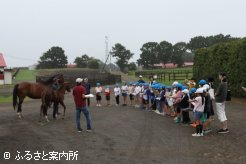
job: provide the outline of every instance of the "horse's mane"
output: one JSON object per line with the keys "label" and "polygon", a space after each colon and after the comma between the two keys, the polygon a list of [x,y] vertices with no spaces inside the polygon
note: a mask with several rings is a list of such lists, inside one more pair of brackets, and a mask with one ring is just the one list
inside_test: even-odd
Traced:
{"label": "horse's mane", "polygon": [[62,74],[56,74],[50,77],[46,80],[39,79],[41,80],[39,82],[45,85],[49,85],[53,83],[54,79],[54,78],[58,78],[63,82],[64,82],[64,78]]}

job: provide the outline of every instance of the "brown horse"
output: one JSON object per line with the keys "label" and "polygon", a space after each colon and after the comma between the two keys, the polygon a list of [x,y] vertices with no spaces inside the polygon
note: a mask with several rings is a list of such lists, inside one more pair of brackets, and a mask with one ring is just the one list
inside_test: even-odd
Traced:
{"label": "brown horse", "polygon": [[[65,81],[64,80],[63,75],[60,74],[50,77],[47,81],[34,83],[28,82],[23,82],[15,85],[13,91],[13,106],[15,110],[17,104],[18,104],[18,108],[17,113],[19,117],[19,118],[23,117],[22,113],[22,104],[26,96],[27,97],[34,99],[40,99],[41,97],[42,92],[45,90],[51,89],[52,91],[51,87],[54,78],[59,78],[61,83]],[[19,98],[19,103],[18,101]]]}
{"label": "brown horse", "polygon": [[48,108],[51,104],[53,102],[53,116],[54,120],[58,111],[58,105],[59,103],[63,106],[64,110],[63,114],[63,118],[65,118],[66,105],[64,103],[64,95],[66,91],[70,92],[70,88],[67,82],[64,82],[59,88],[59,89],[55,91],[47,88],[42,92],[41,98],[42,102],[40,110],[40,122],[42,117],[42,112],[45,117],[48,123],[48,121],[49,121],[47,116],[47,112]]}

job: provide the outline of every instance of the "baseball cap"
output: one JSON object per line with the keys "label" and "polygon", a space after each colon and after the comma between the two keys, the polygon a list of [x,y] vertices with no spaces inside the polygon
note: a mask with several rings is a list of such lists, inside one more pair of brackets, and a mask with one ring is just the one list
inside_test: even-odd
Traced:
{"label": "baseball cap", "polygon": [[198,84],[201,85],[205,85],[206,84],[206,80],[202,80],[204,79],[200,80]]}
{"label": "baseball cap", "polygon": [[144,76],[140,75],[139,74],[139,78],[142,78]]}
{"label": "baseball cap", "polygon": [[204,84],[206,85],[203,85],[203,89],[207,92],[209,90],[210,86],[208,84]]}
{"label": "baseball cap", "polygon": [[175,80],[172,85],[175,86],[178,84],[177,80],[176,82]]}
{"label": "baseball cap", "polygon": [[183,89],[182,92],[186,94],[190,92],[189,91],[188,89]]}
{"label": "baseball cap", "polygon": [[204,91],[204,89],[202,88],[198,88],[195,93],[203,93]]}
{"label": "baseball cap", "polygon": [[76,81],[76,83],[80,83],[84,80],[81,78],[77,78]]}

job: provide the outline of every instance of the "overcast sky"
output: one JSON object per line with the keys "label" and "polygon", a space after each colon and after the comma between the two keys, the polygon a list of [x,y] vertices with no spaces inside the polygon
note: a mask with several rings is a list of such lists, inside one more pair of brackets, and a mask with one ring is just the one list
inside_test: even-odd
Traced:
{"label": "overcast sky", "polygon": [[120,43],[135,54],[132,60],[136,61],[139,57],[140,49],[144,43],[151,41],[159,42],[165,40],[174,44],[180,41],[188,42],[193,37],[200,35],[204,36],[215,35],[221,33],[225,35],[229,34],[235,37],[246,37],[246,0],[0,0],[0,52],[4,54],[4,57],[8,67],[23,66],[27,66],[37,62],[42,54],[53,46],[59,46],[63,48],[68,58],[68,63],[73,63],[75,58],[84,54],[105,60],[105,36],[109,37],[109,50],[116,43]]}

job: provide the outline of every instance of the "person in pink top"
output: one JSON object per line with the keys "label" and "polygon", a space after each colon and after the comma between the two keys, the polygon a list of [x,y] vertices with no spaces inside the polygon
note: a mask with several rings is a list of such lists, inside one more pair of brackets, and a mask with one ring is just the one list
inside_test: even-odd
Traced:
{"label": "person in pink top", "polygon": [[197,125],[196,126],[196,133],[192,134],[192,136],[197,136],[195,137],[203,136],[203,127],[202,118],[204,111],[205,104],[204,89],[202,88],[198,88],[195,93],[196,95],[196,96],[193,100],[189,100],[189,102],[190,102],[194,105],[194,109],[193,109],[195,120]]}
{"label": "person in pink top", "polygon": [[110,90],[109,86],[106,86],[105,91],[105,98],[106,96],[107,106],[111,105],[110,104]]}
{"label": "person in pink top", "polygon": [[176,94],[172,97],[174,100],[174,107],[176,110],[176,116],[175,121],[176,123],[180,123],[181,121],[181,112],[180,103],[182,99],[182,94],[183,96],[181,89],[182,91],[182,85],[178,83],[178,84],[175,85],[175,87],[177,90],[176,89]]}

